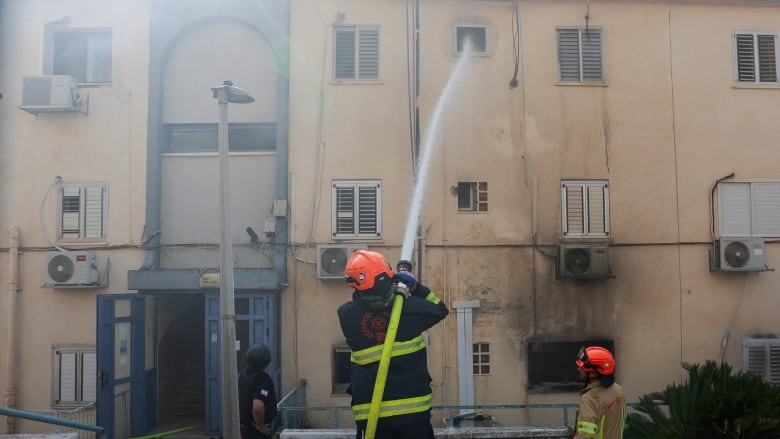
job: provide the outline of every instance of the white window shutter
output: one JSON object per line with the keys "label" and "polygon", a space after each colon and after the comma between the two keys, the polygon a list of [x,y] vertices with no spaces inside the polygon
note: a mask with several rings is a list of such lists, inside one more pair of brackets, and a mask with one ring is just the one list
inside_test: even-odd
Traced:
{"label": "white window shutter", "polygon": [[602,53],[602,33],[600,29],[590,29],[586,31],[582,30],[581,36],[582,56],[582,82],[603,82]]}
{"label": "white window shutter", "polygon": [[756,75],[754,37],[752,34],[735,34],[735,42],[737,54],[737,76],[739,82],[756,82]]}
{"label": "white window shutter", "polygon": [[80,234],[81,204],[81,189],[77,186],[65,186],[61,188],[61,198],[60,202],[61,216],[61,237],[67,239],[75,239],[79,238]]}
{"label": "white window shutter", "polygon": [[75,352],[59,352],[59,383],[58,402],[62,403],[75,402],[77,401],[76,396],[77,356]]}
{"label": "white window shutter", "polygon": [[566,205],[565,215],[566,217],[566,227],[564,232],[564,236],[569,235],[581,235],[585,233],[585,215],[583,189],[581,185],[575,185],[571,186],[564,186]]}
{"label": "white window shutter", "polygon": [[381,181],[358,180],[349,181],[343,180],[333,183],[332,199],[332,234],[333,238],[352,239],[358,238],[371,239],[381,238]]}
{"label": "white window shutter", "polygon": [[576,237],[603,238],[608,237],[610,232],[609,217],[609,207],[608,182],[601,180],[586,180],[582,181],[570,181],[562,182],[562,203],[563,237]]}
{"label": "white window shutter", "polygon": [[378,188],[374,185],[363,185],[359,187],[359,228],[358,232],[360,235],[373,234],[377,234],[377,227],[378,213],[377,209],[378,203]]}
{"label": "white window shutter", "polygon": [[733,183],[722,183],[718,185],[719,195],[719,228],[721,236],[751,236],[751,230],[750,186],[749,183]]}
{"label": "white window shutter", "polygon": [[87,186],[85,189],[84,215],[85,221],[84,237],[88,239],[99,239],[103,237],[103,218],[104,214],[103,210],[104,202],[104,187],[100,186]]}
{"label": "white window shutter", "polygon": [[81,400],[84,402],[92,402],[97,401],[97,356],[95,352],[84,352],[82,359],[82,371],[81,375],[82,389],[82,396]]}
{"label": "white window shutter", "polygon": [[355,79],[356,49],[356,31],[354,27],[339,27],[334,29],[334,75],[335,79]]}
{"label": "white window shutter", "polygon": [[566,82],[579,82],[581,77],[580,74],[580,54],[579,29],[558,29],[558,44],[559,70],[560,80]]}
{"label": "white window shutter", "polygon": [[361,28],[359,31],[359,54],[358,58],[359,66],[359,79],[379,79],[379,30],[376,28]]}
{"label": "white window shutter", "polygon": [[718,185],[719,199],[719,235],[726,237],[748,237],[752,236],[771,237],[780,237],[780,181],[768,181],[766,182],[722,182]]}
{"label": "white window shutter", "polygon": [[743,370],[761,376],[764,381],[774,384],[780,384],[780,338],[757,338],[745,337],[743,340]]}
{"label": "white window shutter", "polygon": [[751,185],[751,193],[753,221],[753,234],[761,236],[780,236],[780,183],[766,183],[756,182]]}
{"label": "white window shutter", "polygon": [[334,185],[335,210],[335,226],[334,235],[350,235],[355,234],[355,203],[356,195],[354,186],[344,186]]}
{"label": "white window shutter", "polygon": [[606,234],[607,228],[605,210],[605,186],[587,186],[588,202],[588,233],[593,234]]}
{"label": "white window shutter", "polygon": [[776,36],[768,34],[757,35],[759,75],[760,82],[777,82],[777,73]]}

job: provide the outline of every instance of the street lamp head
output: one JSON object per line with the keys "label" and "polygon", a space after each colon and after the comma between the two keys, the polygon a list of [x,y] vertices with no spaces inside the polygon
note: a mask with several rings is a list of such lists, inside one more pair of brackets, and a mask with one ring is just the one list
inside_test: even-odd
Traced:
{"label": "street lamp head", "polygon": [[238,87],[233,86],[233,81],[224,81],[222,86],[212,88],[213,97],[219,100],[219,103],[230,103],[245,104],[254,102],[255,100],[248,92]]}

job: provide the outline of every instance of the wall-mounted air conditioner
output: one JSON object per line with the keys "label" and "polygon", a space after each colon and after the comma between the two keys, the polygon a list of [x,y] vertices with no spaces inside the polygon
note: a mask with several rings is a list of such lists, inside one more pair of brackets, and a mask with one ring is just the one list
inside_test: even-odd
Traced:
{"label": "wall-mounted air conditioner", "polygon": [[558,278],[588,280],[607,279],[612,277],[609,264],[609,247],[605,245],[581,244],[568,244],[559,246],[558,257],[556,262]]}
{"label": "wall-mounted air conditioner", "polygon": [[77,86],[77,82],[75,78],[67,75],[47,75],[43,76],[25,76],[23,79],[22,102],[21,109],[29,112],[35,114],[47,112],[82,112],[81,98]]}
{"label": "wall-mounted air conditioner", "polygon": [[54,287],[64,287],[97,285],[99,280],[99,275],[96,260],[96,255],[94,251],[67,251],[63,252],[51,252],[47,254],[45,270],[46,276],[45,286]]}
{"label": "wall-mounted air conditioner", "polygon": [[712,271],[735,271],[739,272],[752,271],[766,271],[767,268],[764,262],[764,242],[762,238],[750,237],[742,238],[733,237],[729,238],[721,238],[714,241],[711,259],[711,267]]}
{"label": "wall-mounted air conditioner", "polygon": [[317,277],[320,279],[344,279],[344,272],[347,262],[354,251],[367,249],[366,245],[323,244],[322,244],[317,246]]}

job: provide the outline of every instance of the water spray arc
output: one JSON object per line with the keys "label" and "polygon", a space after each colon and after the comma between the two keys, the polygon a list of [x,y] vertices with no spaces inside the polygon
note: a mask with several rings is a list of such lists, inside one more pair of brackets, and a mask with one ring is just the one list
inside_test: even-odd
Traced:
{"label": "water spray arc", "polygon": [[[401,252],[401,259],[397,266],[397,271],[412,271],[411,259],[422,206],[422,200],[428,175],[433,148],[437,145],[437,141],[441,130],[441,119],[445,105],[459,80],[464,65],[469,55],[469,45],[467,45],[448,80],[435,108],[429,125],[422,142],[421,154],[415,177],[412,200],[409,209]],[[401,295],[395,293],[389,322],[385,338],[371,401],[366,431],[364,439],[374,439],[389,366],[392,349],[395,340],[404,300]]]}

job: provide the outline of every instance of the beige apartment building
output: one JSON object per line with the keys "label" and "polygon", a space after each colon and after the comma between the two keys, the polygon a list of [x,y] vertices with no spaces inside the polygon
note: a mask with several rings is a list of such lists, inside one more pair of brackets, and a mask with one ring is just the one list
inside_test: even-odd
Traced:
{"label": "beige apartment building", "polygon": [[[251,343],[266,342],[275,354],[271,370],[281,397],[304,383],[307,407],[348,407],[349,355],[335,312],[352,295],[343,282],[343,267],[352,249],[366,248],[384,253],[392,263],[410,256],[419,279],[442,297],[452,314],[427,334],[437,428],[473,406],[512,406],[478,410],[503,426],[564,424],[560,409],[521,408],[528,405],[578,402],[574,355],[583,344],[601,344],[615,351],[618,377],[630,401],[686,378],[682,364],[716,360],[780,384],[780,278],[775,270],[780,264],[780,82],[777,75],[780,7],[775,1],[473,0],[162,0],[93,2],[85,0],[0,0],[0,268],[0,326],[0,388],[3,406],[32,411],[67,410],[95,403],[96,419],[115,438],[133,437],[182,419],[202,421],[205,437],[222,431],[220,388],[220,196],[217,89],[228,79],[256,99],[248,105],[229,104],[230,199],[237,361]],[[1,432],[50,431],[51,426],[2,417]],[[309,428],[333,428],[332,409],[307,413]],[[336,419],[340,428],[352,427],[351,411],[342,409]]]}

